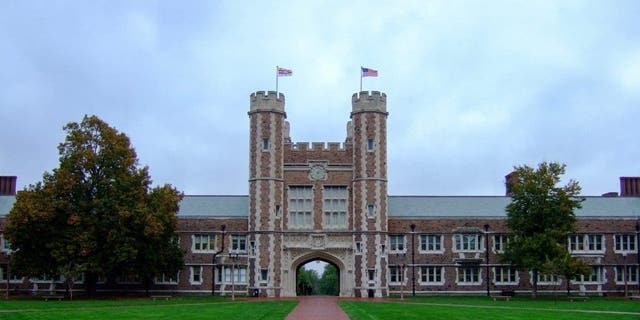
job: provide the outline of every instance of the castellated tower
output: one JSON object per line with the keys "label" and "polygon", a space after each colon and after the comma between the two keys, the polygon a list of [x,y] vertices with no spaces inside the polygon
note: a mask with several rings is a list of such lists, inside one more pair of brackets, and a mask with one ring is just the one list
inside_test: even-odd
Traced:
{"label": "castellated tower", "polygon": [[275,296],[280,296],[280,276],[279,276],[282,241],[281,237],[282,225],[280,212],[282,207],[284,191],[283,166],[283,146],[288,129],[288,125],[285,120],[285,98],[283,94],[276,95],[274,91],[258,91],[250,95],[250,109],[248,113],[250,120],[249,201],[249,232],[248,236],[249,246],[249,287],[258,289],[260,295]]}
{"label": "castellated tower", "polygon": [[376,91],[368,92],[364,91],[352,95],[352,103],[351,122],[349,135],[353,144],[353,176],[352,189],[353,195],[354,241],[361,249],[361,254],[355,256],[355,287],[360,289],[360,296],[374,296],[379,297],[387,294],[387,265],[385,248],[387,243],[387,139],[386,133],[387,127],[386,94]]}

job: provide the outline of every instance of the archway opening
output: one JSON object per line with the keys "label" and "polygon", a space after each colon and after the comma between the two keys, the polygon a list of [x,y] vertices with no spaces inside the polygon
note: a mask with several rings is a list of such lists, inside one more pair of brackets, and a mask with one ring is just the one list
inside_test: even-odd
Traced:
{"label": "archway opening", "polygon": [[315,295],[325,295],[338,296],[340,293],[340,270],[338,266],[332,262],[324,259],[316,258],[299,264],[296,270],[296,296]]}

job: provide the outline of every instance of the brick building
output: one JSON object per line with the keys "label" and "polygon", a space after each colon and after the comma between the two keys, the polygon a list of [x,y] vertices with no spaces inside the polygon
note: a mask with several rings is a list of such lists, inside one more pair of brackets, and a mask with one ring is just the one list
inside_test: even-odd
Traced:
{"label": "brick building", "polygon": [[[158,275],[153,290],[157,292],[193,293],[210,293],[213,288],[218,294],[258,294],[264,296],[296,296],[296,272],[308,261],[322,260],[335,265],[340,271],[340,296],[377,297],[400,293],[433,294],[482,293],[507,291],[528,292],[532,286],[531,275],[500,263],[497,257],[507,240],[506,215],[505,208],[511,199],[507,196],[455,196],[441,197],[419,196],[387,196],[386,94],[374,91],[355,93],[352,98],[352,109],[344,143],[293,143],[289,135],[289,124],[286,120],[284,95],[271,92],[257,92],[250,95],[249,196],[185,196],[180,206],[178,225],[186,263],[185,268],[176,275]],[[621,294],[625,289],[638,290],[640,256],[638,252],[638,217],[640,213],[640,179],[624,177],[620,179],[621,192],[586,198],[582,208],[576,212],[579,232],[569,237],[569,251],[587,261],[593,268],[592,275],[571,281],[571,289],[594,294]],[[9,281],[12,289],[38,291],[63,290],[60,279],[27,279],[12,277]],[[2,177],[0,183],[0,223],[4,224],[15,199],[15,177]],[[565,280],[551,275],[540,275],[539,290],[545,292],[566,290]],[[135,277],[124,277],[110,284],[101,284],[101,290],[141,290]],[[5,284],[9,247],[3,239],[0,257],[0,281]]]}

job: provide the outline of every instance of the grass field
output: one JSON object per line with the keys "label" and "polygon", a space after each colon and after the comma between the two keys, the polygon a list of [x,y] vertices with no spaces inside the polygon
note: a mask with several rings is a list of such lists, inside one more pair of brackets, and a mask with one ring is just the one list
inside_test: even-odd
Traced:
{"label": "grass field", "polygon": [[32,319],[36,320],[55,319],[73,320],[78,319],[198,319],[284,319],[297,303],[296,301],[244,301],[240,300],[232,301],[225,298],[197,297],[175,297],[168,301],[151,301],[147,299],[107,300],[45,301],[31,299],[9,300],[0,300],[0,319]]}
{"label": "grass field", "polygon": [[[409,297],[402,301],[396,298],[372,301],[343,300],[338,303],[351,319],[469,319],[477,320],[490,319],[619,319],[640,319],[640,302],[619,298],[592,298],[585,302],[571,302],[562,297],[541,297],[535,301],[527,297],[516,297],[511,301],[492,301],[485,297],[457,297],[435,296],[433,297]],[[34,319],[38,320],[55,319],[71,320],[80,319],[278,319],[284,319],[298,303],[292,300],[244,300],[230,301],[228,297],[174,297],[168,301],[153,301],[143,298],[63,301],[51,301],[45,302],[38,298],[27,298],[7,300],[0,300],[0,319]]]}
{"label": "grass field", "polygon": [[417,297],[415,298],[407,298],[403,301],[396,299],[390,299],[386,302],[341,301],[340,305],[350,318],[355,320],[364,319],[471,319],[475,320],[494,319],[588,319],[640,319],[640,302],[622,299],[602,298],[592,298],[585,302],[571,302],[562,297],[541,297],[536,300],[532,300],[528,297],[516,297],[511,301],[492,301],[485,297]]}

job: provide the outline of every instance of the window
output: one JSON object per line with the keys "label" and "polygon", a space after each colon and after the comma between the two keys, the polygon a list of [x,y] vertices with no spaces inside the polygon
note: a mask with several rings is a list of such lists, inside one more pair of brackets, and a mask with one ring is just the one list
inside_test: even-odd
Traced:
{"label": "window", "polygon": [[443,276],[444,272],[444,267],[438,266],[424,266],[420,268],[420,282],[424,284],[444,284]]}
{"label": "window", "polygon": [[437,252],[441,253],[445,250],[443,250],[442,240],[442,235],[420,235],[420,251],[423,252]]}
{"label": "window", "polygon": [[[6,274],[7,269],[7,265],[5,263],[4,265],[0,265],[0,279],[2,282],[6,282],[7,278],[7,272]],[[10,282],[13,283],[20,283],[23,281],[23,277],[18,277],[14,274],[12,273],[10,276]]]}
{"label": "window", "polygon": [[497,234],[493,236],[493,249],[494,253],[503,253],[505,248],[505,246],[508,242],[508,235],[504,234]]}
{"label": "window", "polygon": [[192,285],[197,284],[201,284],[203,280],[202,273],[202,266],[193,266],[191,267],[190,268],[190,282]]}
{"label": "window", "polygon": [[230,252],[237,253],[246,253],[246,242],[247,240],[245,235],[232,235],[231,238],[231,245]]}
{"label": "window", "polygon": [[604,283],[603,281],[604,277],[603,276],[604,268],[601,266],[592,266],[591,274],[587,275],[580,275],[573,279],[574,284],[575,283],[588,284],[599,284]]}
{"label": "window", "polygon": [[480,279],[480,270],[479,266],[472,266],[468,267],[458,267],[457,270],[458,274],[457,279],[457,284],[468,285],[476,285],[481,284]]}
{"label": "window", "polygon": [[620,285],[625,283],[625,275],[627,279],[627,284],[638,284],[638,267],[634,265],[627,265],[625,273],[625,266],[620,266],[620,265],[615,267],[615,282]]}
{"label": "window", "polygon": [[9,252],[7,251],[11,251],[11,249],[10,242],[4,238],[4,235],[3,235],[1,236],[0,237],[1,247],[2,251]]}
{"label": "window", "polygon": [[404,282],[404,277],[403,272],[405,268],[403,268],[400,266],[391,266],[389,267],[390,279],[390,283],[393,284],[399,284]]}
{"label": "window", "polygon": [[518,284],[518,276],[516,268],[509,266],[503,266],[499,267],[494,267],[494,284]]}
{"label": "window", "polygon": [[362,242],[357,242],[355,243],[356,245],[356,254],[362,254]]}
{"label": "window", "polygon": [[255,256],[256,252],[255,253],[256,244],[255,246],[255,241],[250,241],[250,254],[251,256]]}
{"label": "window", "polygon": [[368,269],[368,278],[369,282],[373,282],[375,281],[375,277],[376,273],[375,269]]}
{"label": "window", "polygon": [[584,252],[596,252],[603,253],[603,235],[599,234],[581,234],[579,235],[573,235],[569,236],[569,251],[573,253],[574,251],[579,253]]}
{"label": "window", "polygon": [[290,228],[313,228],[312,209],[312,187],[304,186],[300,187],[289,187],[289,219],[288,224]]}
{"label": "window", "polygon": [[275,216],[278,217],[280,216],[280,212],[281,208],[280,205],[276,205],[275,208]]}
{"label": "window", "polygon": [[374,139],[368,139],[367,142],[367,151],[374,151]]}
{"label": "window", "polygon": [[196,253],[197,252],[210,252],[214,251],[216,246],[215,241],[216,240],[215,235],[197,234],[192,235],[192,252]]}
{"label": "window", "polygon": [[614,236],[614,252],[619,253],[625,252],[630,253],[636,253],[636,235],[632,234],[618,234]]}
{"label": "window", "polygon": [[457,234],[453,236],[454,238],[454,252],[474,252],[481,251],[482,236],[478,234]]}
{"label": "window", "polygon": [[390,249],[389,247],[390,252],[394,253],[403,252],[405,251],[405,245],[404,243],[405,239],[404,235],[389,235],[389,241]]}
{"label": "window", "polygon": [[539,285],[559,285],[561,284],[561,280],[559,279],[558,275],[552,274],[546,274],[538,273],[538,281],[537,281]]}
{"label": "window", "polygon": [[270,147],[269,139],[267,138],[263,138],[262,141],[262,150],[265,151],[269,151]]}
{"label": "window", "polygon": [[247,267],[245,266],[225,266],[224,269],[224,282],[227,283],[231,283],[233,278],[233,282],[238,283],[246,283],[247,281]]}
{"label": "window", "polygon": [[372,204],[368,204],[367,207],[367,214],[368,218],[374,218],[375,216],[375,206]]}
{"label": "window", "polygon": [[178,284],[179,274],[179,273],[172,275],[167,275],[163,273],[162,274],[156,277],[155,279],[155,283],[158,284]]}
{"label": "window", "polygon": [[142,282],[139,276],[140,275],[132,274],[123,274],[116,278],[116,283],[121,284],[139,284]]}
{"label": "window", "polygon": [[348,194],[346,186],[330,186],[323,189],[324,206],[323,204],[324,218],[323,223],[325,227],[332,228],[347,228],[347,196]]}
{"label": "window", "polygon": [[268,269],[261,269],[261,275],[260,282],[262,283],[266,283],[268,280]]}

